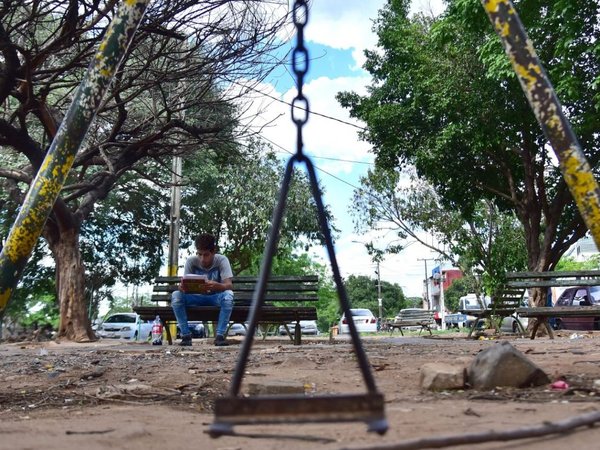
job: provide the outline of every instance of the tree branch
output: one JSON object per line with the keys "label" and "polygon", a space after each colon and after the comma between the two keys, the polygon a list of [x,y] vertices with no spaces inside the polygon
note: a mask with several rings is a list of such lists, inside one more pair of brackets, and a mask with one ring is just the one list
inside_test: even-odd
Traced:
{"label": "tree branch", "polygon": [[564,433],[569,432],[581,427],[588,427],[600,421],[600,411],[592,412],[576,416],[557,422],[545,422],[539,425],[503,431],[493,431],[474,433],[468,433],[460,435],[451,435],[408,440],[398,444],[380,445],[365,447],[355,447],[351,450],[415,450],[429,448],[443,448],[461,445],[469,445],[487,442],[519,440]]}

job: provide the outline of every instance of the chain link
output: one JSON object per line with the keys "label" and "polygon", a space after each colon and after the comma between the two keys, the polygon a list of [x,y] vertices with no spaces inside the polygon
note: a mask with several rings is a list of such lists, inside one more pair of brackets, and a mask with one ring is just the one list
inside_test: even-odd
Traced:
{"label": "chain link", "polygon": [[309,114],[309,104],[308,99],[304,96],[303,91],[304,78],[309,69],[309,61],[308,52],[304,44],[304,28],[308,21],[308,6],[306,0],[296,0],[294,4],[292,14],[293,20],[297,33],[297,41],[292,53],[292,68],[296,77],[297,89],[297,95],[293,100],[291,105],[292,111],[292,120],[295,124],[297,128],[297,143],[296,156],[302,156],[303,148],[302,129],[304,125],[308,120]]}

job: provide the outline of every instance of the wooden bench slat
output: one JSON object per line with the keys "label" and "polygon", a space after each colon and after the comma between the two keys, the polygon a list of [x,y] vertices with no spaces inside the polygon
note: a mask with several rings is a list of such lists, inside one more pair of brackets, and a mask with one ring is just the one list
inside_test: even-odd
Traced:
{"label": "wooden bench slat", "polygon": [[[317,313],[315,308],[309,307],[283,308],[277,307],[264,307],[259,314],[259,323],[279,323],[277,324],[289,323],[301,320],[317,320]],[[163,322],[175,321],[175,316],[171,308],[167,307],[137,307],[136,311],[140,316],[142,320],[153,320],[158,314]],[[189,321],[217,321],[219,316],[220,309],[217,307],[208,307],[189,307],[187,310]],[[242,306],[233,309],[230,319],[230,321],[237,323],[242,323],[247,322],[251,307],[247,306]]]}
{"label": "wooden bench slat", "polygon": [[[284,294],[271,294],[267,293],[264,298],[268,302],[278,301],[283,302],[314,302],[318,300],[318,296],[314,295]],[[171,294],[162,294],[158,295],[156,294],[151,296],[151,301],[156,302],[166,302],[170,303],[171,299]],[[251,301],[253,297],[251,293],[239,294],[234,292],[234,301],[237,302],[244,301],[242,302]]]}
{"label": "wooden bench slat", "polygon": [[[272,285],[274,286],[267,285],[267,290],[271,292],[318,292],[318,286],[314,285]],[[164,284],[162,285],[155,285],[153,288],[153,292],[172,292],[178,289],[178,284]],[[255,285],[245,285],[234,284],[234,292],[253,292],[255,289]]]}
{"label": "wooden bench slat", "polygon": [[[304,275],[302,276],[271,276],[269,279],[269,284],[293,282],[312,283],[318,283],[319,279],[318,275]],[[157,276],[154,281],[155,284],[166,284],[179,283],[181,276]],[[258,278],[254,276],[233,276],[233,283],[249,283],[256,284]]]}
{"label": "wooden bench slat", "polygon": [[600,285],[600,279],[561,279],[553,280],[547,279],[542,281],[543,280],[513,281],[509,281],[510,285],[516,287],[528,288],[545,287],[562,287],[585,286],[593,286]]}
{"label": "wooden bench slat", "polygon": [[[577,271],[524,272],[511,272],[506,274],[507,286],[525,288],[523,289],[558,287],[596,286],[600,284],[600,270],[579,270]],[[516,313],[523,317],[535,318],[536,321],[529,338],[534,339],[538,328],[542,324],[547,330],[550,338],[554,338],[552,330],[548,322],[548,318],[553,317],[600,317],[600,306],[552,307],[547,307],[538,307],[518,308]]]}
{"label": "wooden bench slat", "polygon": [[565,316],[574,317],[580,316],[591,317],[596,316],[600,317],[600,306],[581,306],[577,307],[567,306],[560,306],[556,307],[539,307],[519,308],[517,312],[524,317],[567,317]]}
{"label": "wooden bench slat", "polygon": [[506,273],[506,280],[537,279],[547,279],[570,278],[596,278],[600,279],[600,270],[582,270],[580,271],[561,271],[539,272],[510,272]]}

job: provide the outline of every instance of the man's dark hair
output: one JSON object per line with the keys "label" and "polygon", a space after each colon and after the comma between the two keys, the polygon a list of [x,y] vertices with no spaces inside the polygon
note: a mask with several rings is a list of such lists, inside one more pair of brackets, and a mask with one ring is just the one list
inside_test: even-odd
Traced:
{"label": "man's dark hair", "polygon": [[204,233],[197,236],[195,240],[195,245],[197,250],[205,250],[214,251],[216,247],[215,237],[208,233]]}

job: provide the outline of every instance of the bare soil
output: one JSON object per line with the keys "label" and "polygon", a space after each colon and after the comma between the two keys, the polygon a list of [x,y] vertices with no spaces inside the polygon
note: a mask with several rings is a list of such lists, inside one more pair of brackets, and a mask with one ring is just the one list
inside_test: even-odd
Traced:
{"label": "bare soil", "polygon": [[[389,432],[383,436],[368,432],[364,423],[343,423],[236,426],[236,435],[213,439],[206,433],[213,420],[212,411],[215,399],[227,394],[242,338],[232,338],[233,346],[216,348],[210,339],[195,340],[193,347],[161,346],[113,341],[103,341],[85,344],[49,342],[4,343],[0,345],[0,449],[95,449],[116,448],[139,449],[182,449],[187,447],[205,449],[327,449],[379,447],[403,443],[410,440],[477,432],[510,430],[558,420],[600,410],[600,347],[600,334],[561,332],[555,340],[540,338],[533,340],[502,336],[544,370],[552,380],[564,379],[570,387],[565,390],[554,390],[547,386],[523,389],[499,389],[483,392],[470,390],[433,392],[420,390],[419,377],[422,365],[429,362],[470,363],[477,353],[498,342],[494,340],[471,340],[461,333],[438,336],[380,336],[364,338],[362,342],[368,356],[378,388],[385,396]],[[351,343],[347,338],[303,338],[303,346],[294,346],[288,338],[255,339],[241,390],[246,393],[250,384],[288,383],[311,386],[318,393],[365,393],[366,389]],[[582,427],[572,433],[509,441],[491,442],[469,446],[475,449],[533,449],[598,448],[600,427]]]}

